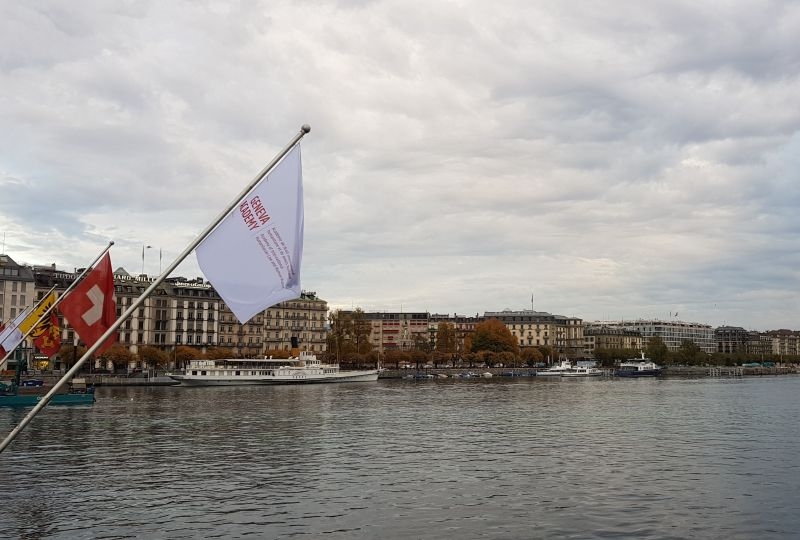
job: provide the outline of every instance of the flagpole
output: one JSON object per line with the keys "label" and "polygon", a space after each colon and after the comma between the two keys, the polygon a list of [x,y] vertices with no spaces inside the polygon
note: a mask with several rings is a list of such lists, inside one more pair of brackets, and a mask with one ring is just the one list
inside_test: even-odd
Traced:
{"label": "flagpole", "polygon": [[304,124],[299,131],[287,145],[231,202],[217,217],[214,221],[201,232],[198,236],[150,285],[83,355],[72,367],[51,389],[9,434],[0,445],[0,454],[24,428],[52,398],[63,385],[74,375],[87,359],[91,355],[99,348],[166,278],[216,227],[239,203],[281,160],[288,152],[292,150],[311,129],[308,124]]}
{"label": "flagpole", "polygon": [[[109,243],[89,266],[85,268],[79,275],[67,288],[63,293],[56,298],[54,302],[28,330],[23,336],[21,342],[22,342],[29,336],[42,320],[44,320],[60,302],[80,281],[83,277],[105,254],[115,244],[111,240]],[[55,284],[48,292],[36,305],[34,312],[56,287]],[[4,365],[6,361],[13,352],[13,350],[8,352],[0,363],[0,366]]]}

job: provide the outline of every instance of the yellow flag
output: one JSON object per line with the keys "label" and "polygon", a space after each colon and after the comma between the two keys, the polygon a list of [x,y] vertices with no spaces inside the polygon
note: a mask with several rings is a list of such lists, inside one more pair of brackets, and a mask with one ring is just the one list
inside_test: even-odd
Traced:
{"label": "yellow flag", "polygon": [[55,292],[51,292],[41,303],[36,309],[31,312],[19,326],[19,329],[24,336],[42,317],[47,310],[56,302],[56,296]]}

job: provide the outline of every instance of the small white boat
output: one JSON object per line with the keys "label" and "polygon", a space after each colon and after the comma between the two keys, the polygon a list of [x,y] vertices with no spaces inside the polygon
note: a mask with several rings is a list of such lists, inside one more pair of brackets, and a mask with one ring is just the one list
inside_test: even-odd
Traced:
{"label": "small white boat", "polygon": [[491,378],[493,376],[491,372],[485,372],[483,373],[482,373],[481,377],[486,378]]}
{"label": "small white boat", "polygon": [[192,360],[181,373],[167,374],[173,379],[187,386],[252,385],[345,382],[362,382],[377,381],[379,369],[368,370],[340,371],[338,364],[324,364],[312,353],[303,351],[297,357],[286,359],[265,358],[261,359],[232,359]]}
{"label": "small white boat", "polygon": [[560,376],[566,372],[570,372],[573,368],[572,364],[568,360],[564,360],[558,365],[545,370],[535,372],[537,377],[542,376]]}
{"label": "small white boat", "polygon": [[595,367],[585,366],[574,366],[570,371],[566,371],[561,374],[562,377],[584,377],[599,376],[603,375],[603,371]]}

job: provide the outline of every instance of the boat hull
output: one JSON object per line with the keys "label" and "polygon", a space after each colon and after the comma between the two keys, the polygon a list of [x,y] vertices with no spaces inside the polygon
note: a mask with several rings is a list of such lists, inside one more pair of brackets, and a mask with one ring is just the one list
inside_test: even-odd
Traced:
{"label": "boat hull", "polygon": [[656,377],[661,375],[662,370],[658,369],[656,370],[640,370],[636,371],[630,370],[618,370],[614,372],[614,376],[621,377],[629,378],[652,377]]}
{"label": "boat hull", "polygon": [[334,374],[328,374],[324,376],[291,376],[287,377],[275,376],[250,376],[232,377],[194,376],[182,374],[169,374],[171,378],[179,382],[184,386],[227,386],[260,385],[305,384],[339,383],[348,382],[372,382],[378,379],[379,370],[370,370],[366,371],[341,372]]}
{"label": "boat hull", "polygon": [[[95,403],[95,398],[93,393],[77,393],[73,394],[57,394],[52,397],[47,405],[89,405]],[[16,394],[14,395],[0,395],[0,406],[15,407],[32,407],[38,404],[45,395],[31,394]]]}

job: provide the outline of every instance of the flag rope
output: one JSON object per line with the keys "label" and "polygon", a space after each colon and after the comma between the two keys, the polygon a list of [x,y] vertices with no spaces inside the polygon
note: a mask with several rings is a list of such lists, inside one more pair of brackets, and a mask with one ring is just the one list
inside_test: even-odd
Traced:
{"label": "flag rope", "polygon": [[293,138],[273,159],[231,202],[206,229],[201,232],[186,248],[117,319],[97,340],[72,367],[36,405],[8,435],[0,444],[0,454],[9,445],[24,428],[49,402],[55,394],[80,368],[86,360],[90,356],[99,348],[166,278],[216,227],[263,178],[275,167],[288,152],[292,150],[311,129],[308,124],[304,124],[299,131]]}

